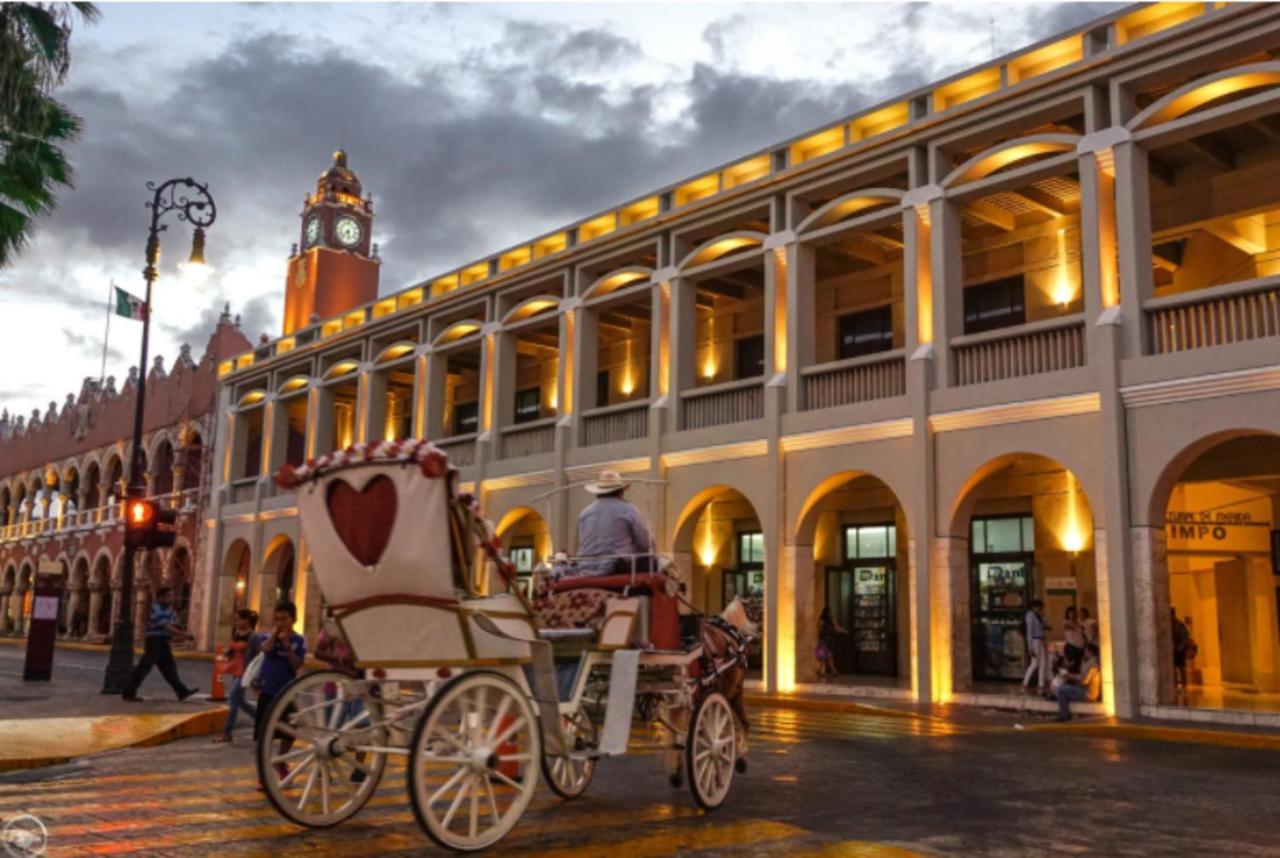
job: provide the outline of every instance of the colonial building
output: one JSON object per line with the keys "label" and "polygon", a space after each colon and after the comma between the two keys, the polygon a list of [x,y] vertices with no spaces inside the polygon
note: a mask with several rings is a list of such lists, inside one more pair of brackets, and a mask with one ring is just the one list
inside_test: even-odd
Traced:
{"label": "colonial building", "polygon": [[[53,401],[43,416],[36,410],[29,419],[0,417],[0,633],[21,635],[30,623],[33,580],[43,564],[51,564],[62,573],[65,590],[58,627],[61,635],[100,642],[109,640],[118,616],[124,531],[122,513],[134,419],[137,367],[117,392],[114,376],[102,383],[87,377],[78,396],[69,393],[61,408]],[[162,582],[174,587],[176,608],[185,622],[189,612],[199,616],[205,593],[194,567],[203,547],[200,522],[205,512],[211,484],[207,445],[214,435],[213,413],[218,387],[216,368],[224,359],[251,346],[228,314],[224,313],[198,364],[184,345],[169,371],[157,356],[145,382],[148,386],[143,438],[147,491],[178,512],[178,534],[174,547],[142,553],[135,566],[134,628],[140,638],[145,630],[145,609],[152,590]]]}
{"label": "colonial building", "polygon": [[[521,565],[573,546],[573,522],[589,498],[575,483],[612,467],[635,481],[629,495],[649,515],[662,550],[674,555],[693,603],[713,611],[737,593],[759,600],[765,626],[761,681],[771,690],[811,685],[819,612],[828,606],[850,634],[838,640],[839,687],[926,701],[986,702],[1015,690],[1028,660],[1022,615],[1041,598],[1056,642],[1066,607],[1085,608],[1099,621],[1107,711],[1280,724],[1280,638],[1276,535],[1280,458],[1280,7],[1266,4],[1156,3],[1122,11],[396,292],[286,324],[285,336],[222,363],[215,448],[204,645],[225,634],[233,607],[293,594],[314,630],[320,599],[308,569],[294,495],[271,482],[277,468],[361,440],[425,435],[446,448]],[[331,231],[338,210],[320,214],[308,266],[353,265],[366,256],[368,219],[353,242]],[[1173,610],[1199,645],[1183,690],[1175,687]],[[363,212],[358,192],[323,189],[320,198]],[[310,266],[300,306],[319,306],[320,275]]]}

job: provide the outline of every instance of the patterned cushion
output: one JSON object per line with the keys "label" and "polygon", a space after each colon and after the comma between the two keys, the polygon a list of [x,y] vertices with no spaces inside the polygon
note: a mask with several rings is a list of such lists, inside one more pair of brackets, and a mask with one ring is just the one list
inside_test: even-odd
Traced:
{"label": "patterned cushion", "polygon": [[589,588],[582,588],[566,592],[556,593],[538,592],[533,605],[538,625],[543,628],[576,628],[591,627],[598,631],[603,621],[606,600],[617,595],[609,590]]}

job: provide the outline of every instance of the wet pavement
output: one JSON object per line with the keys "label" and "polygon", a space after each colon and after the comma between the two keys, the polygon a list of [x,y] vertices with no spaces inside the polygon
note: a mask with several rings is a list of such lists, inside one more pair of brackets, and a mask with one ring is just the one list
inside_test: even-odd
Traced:
{"label": "wet pavement", "polygon": [[[654,753],[638,753],[602,763],[584,798],[564,803],[541,786],[524,818],[495,854],[602,856],[613,858],[674,854],[882,856],[935,855],[1276,855],[1280,832],[1280,752],[1121,738],[1094,738],[1067,731],[954,725],[941,721],[889,715],[755,708],[750,771],[737,779],[725,807],[707,815],[696,810],[688,792],[669,787]],[[437,853],[412,819],[401,768],[390,765],[380,790],[362,812],[336,829],[308,832],[280,819],[255,789],[247,731],[241,731],[234,746],[213,746],[204,738],[101,755],[50,779],[18,783],[0,778],[0,819],[29,812],[46,823],[50,855],[371,855]]]}

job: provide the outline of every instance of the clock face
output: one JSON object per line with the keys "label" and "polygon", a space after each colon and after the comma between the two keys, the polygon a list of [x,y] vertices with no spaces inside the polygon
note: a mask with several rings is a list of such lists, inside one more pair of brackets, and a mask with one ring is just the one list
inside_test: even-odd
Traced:
{"label": "clock face", "polygon": [[318,216],[313,216],[307,220],[305,227],[305,242],[308,247],[315,245],[319,239],[321,225]]}
{"label": "clock face", "polygon": [[354,218],[348,217],[342,217],[337,220],[335,227],[335,236],[340,243],[349,247],[355,245],[360,241],[362,232],[360,224]]}

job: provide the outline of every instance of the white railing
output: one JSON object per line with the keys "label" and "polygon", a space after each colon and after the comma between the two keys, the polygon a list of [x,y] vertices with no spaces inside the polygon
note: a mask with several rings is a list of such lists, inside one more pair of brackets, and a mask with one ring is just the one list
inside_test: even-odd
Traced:
{"label": "white railing", "polygon": [[555,426],[557,418],[551,417],[526,423],[505,427],[500,430],[500,458],[514,458],[553,452],[555,444]]}
{"label": "white railing", "polygon": [[905,356],[902,349],[808,367],[801,369],[802,410],[813,410],[904,395],[906,391],[905,376]]}
{"label": "white railing", "polygon": [[1147,301],[1144,306],[1150,327],[1151,354],[1163,354],[1222,345],[1267,337],[1280,336],[1280,277],[1269,277],[1224,286],[1167,296]]}
{"label": "white railing", "polygon": [[752,378],[686,390],[681,393],[683,407],[682,428],[688,430],[724,425],[763,418],[764,400],[763,382],[762,378]]}
{"label": "white railing", "polygon": [[[102,525],[111,525],[124,519],[124,501],[106,503],[102,506],[70,511],[51,516],[13,523],[0,528],[0,541],[14,541],[54,533],[60,533]],[[154,497],[166,508],[181,512],[193,508],[198,500],[199,489],[193,488]]]}
{"label": "white railing", "polygon": [[446,453],[451,463],[456,467],[467,467],[475,464],[475,445],[477,437],[476,432],[454,436],[435,441],[434,444]]}
{"label": "white railing", "polygon": [[1083,318],[1078,314],[1069,317],[1034,323],[1013,329],[1003,329],[955,338],[950,343],[955,358],[955,383],[960,386],[1040,374],[1084,366],[1086,360]]}
{"label": "white railing", "polygon": [[645,399],[596,408],[582,413],[583,429],[583,446],[589,446],[626,441],[646,437],[648,432],[649,401]]}

